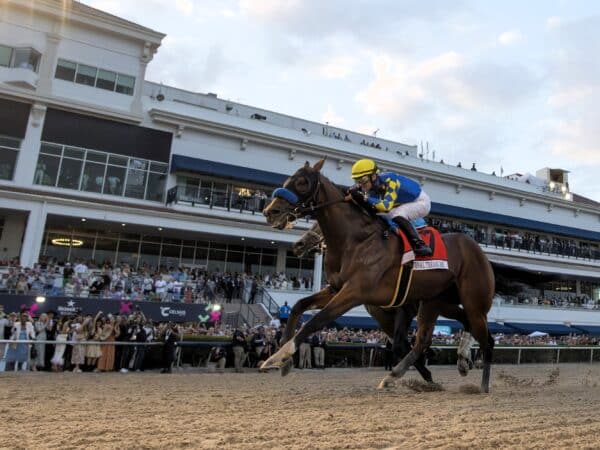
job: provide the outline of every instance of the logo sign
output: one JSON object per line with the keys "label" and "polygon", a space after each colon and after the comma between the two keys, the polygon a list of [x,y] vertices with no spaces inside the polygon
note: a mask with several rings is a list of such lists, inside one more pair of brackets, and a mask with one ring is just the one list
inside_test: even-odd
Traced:
{"label": "logo sign", "polygon": [[160,307],[161,316],[167,318],[172,317],[176,317],[185,318],[186,315],[186,311],[182,309],[176,309],[166,306],[168,307]]}

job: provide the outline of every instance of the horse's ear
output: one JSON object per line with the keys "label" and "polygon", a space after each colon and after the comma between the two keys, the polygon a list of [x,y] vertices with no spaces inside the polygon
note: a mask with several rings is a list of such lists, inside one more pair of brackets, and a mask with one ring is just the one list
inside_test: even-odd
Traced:
{"label": "horse's ear", "polygon": [[310,165],[309,161],[306,161],[304,167],[305,168],[309,168],[310,166]]}
{"label": "horse's ear", "polygon": [[313,167],[316,171],[320,172],[325,163],[326,157],[316,163]]}

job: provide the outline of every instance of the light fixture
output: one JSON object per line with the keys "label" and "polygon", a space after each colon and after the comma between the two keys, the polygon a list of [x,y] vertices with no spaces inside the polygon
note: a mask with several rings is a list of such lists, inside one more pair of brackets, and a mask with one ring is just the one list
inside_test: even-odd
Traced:
{"label": "light fixture", "polygon": [[220,311],[221,309],[221,305],[217,304],[214,304],[212,310],[215,311]]}
{"label": "light fixture", "polygon": [[66,246],[79,247],[83,245],[83,241],[78,239],[64,238],[56,238],[51,240],[51,241],[53,245],[62,246]]}
{"label": "light fixture", "polygon": [[121,226],[124,227],[127,225],[124,223],[122,223]]}
{"label": "light fixture", "polygon": [[549,187],[552,191],[555,187],[555,184],[552,180],[549,184]]}
{"label": "light fixture", "polygon": [[83,222],[86,222],[87,219],[85,218],[81,218],[82,223]]}
{"label": "light fixture", "polygon": [[275,241],[271,241],[271,244],[275,244]]}
{"label": "light fixture", "polygon": [[162,227],[158,227],[158,231],[162,231],[164,229]]}
{"label": "light fixture", "polygon": [[241,237],[242,242],[244,240],[246,239],[243,237]]}
{"label": "light fixture", "polygon": [[35,300],[36,300],[37,303],[44,303],[46,301],[46,297],[42,296],[37,296]]}

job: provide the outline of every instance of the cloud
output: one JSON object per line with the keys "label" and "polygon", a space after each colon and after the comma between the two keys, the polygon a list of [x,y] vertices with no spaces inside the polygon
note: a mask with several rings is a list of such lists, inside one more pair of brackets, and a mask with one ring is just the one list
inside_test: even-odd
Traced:
{"label": "cloud", "polygon": [[326,62],[316,68],[316,71],[319,76],[326,79],[340,79],[349,76],[353,71],[358,61],[356,58],[349,56],[333,56]]}
{"label": "cloud", "polygon": [[518,30],[512,30],[501,33],[498,38],[498,42],[502,45],[507,46],[515,44],[522,40],[522,33]]}
{"label": "cloud", "polygon": [[550,17],[546,20],[546,24],[547,28],[552,29],[556,29],[560,27],[562,23],[561,17],[553,16],[551,17]]}
{"label": "cloud", "polygon": [[175,6],[177,10],[188,16],[192,15],[194,11],[194,5],[192,1],[193,0],[175,0]]}

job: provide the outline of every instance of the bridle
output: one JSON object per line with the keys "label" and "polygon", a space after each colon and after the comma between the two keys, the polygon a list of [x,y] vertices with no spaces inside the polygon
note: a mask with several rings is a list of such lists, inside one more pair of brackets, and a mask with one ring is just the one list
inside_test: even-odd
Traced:
{"label": "bridle", "polygon": [[306,177],[307,179],[311,181],[311,188],[307,194],[300,194],[291,189],[283,187],[275,189],[272,194],[272,198],[279,198],[285,200],[295,208],[291,212],[287,213],[297,219],[304,217],[315,211],[328,207],[335,204],[345,202],[344,198],[318,203],[318,195],[322,184],[321,181],[321,176],[318,171],[313,179]]}

